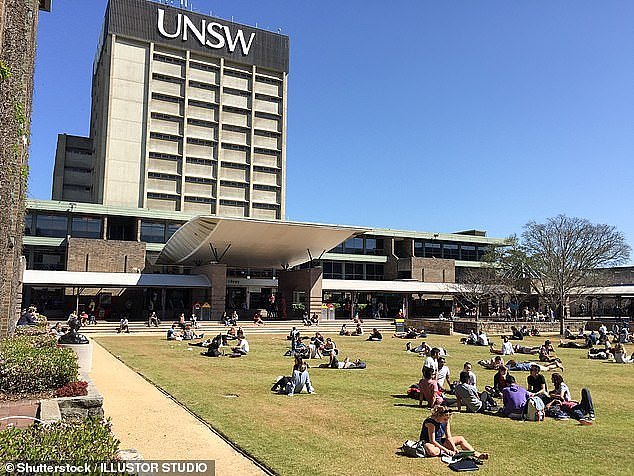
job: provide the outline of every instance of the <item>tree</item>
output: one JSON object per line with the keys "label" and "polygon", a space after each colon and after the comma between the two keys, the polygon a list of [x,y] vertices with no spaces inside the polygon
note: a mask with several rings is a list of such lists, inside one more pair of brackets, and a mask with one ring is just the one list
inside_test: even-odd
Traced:
{"label": "tree", "polygon": [[532,290],[549,302],[558,313],[560,320],[560,333],[563,334],[566,303],[575,288],[589,285],[597,268],[618,265],[628,260],[630,255],[630,247],[626,242],[624,236],[614,226],[603,224],[593,224],[585,219],[560,215],[549,219],[542,224],[531,221],[524,226],[523,232],[513,255],[514,263],[507,262],[507,269],[513,268],[529,277]]}

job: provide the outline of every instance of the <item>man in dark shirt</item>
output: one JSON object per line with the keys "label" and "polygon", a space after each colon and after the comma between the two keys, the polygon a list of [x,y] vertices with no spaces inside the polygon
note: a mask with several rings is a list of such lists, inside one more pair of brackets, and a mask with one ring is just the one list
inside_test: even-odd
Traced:
{"label": "man in dark shirt", "polygon": [[549,403],[551,399],[548,393],[546,383],[545,377],[540,372],[540,367],[535,364],[530,366],[530,374],[527,378],[528,390],[531,394],[539,397],[543,401],[545,405]]}

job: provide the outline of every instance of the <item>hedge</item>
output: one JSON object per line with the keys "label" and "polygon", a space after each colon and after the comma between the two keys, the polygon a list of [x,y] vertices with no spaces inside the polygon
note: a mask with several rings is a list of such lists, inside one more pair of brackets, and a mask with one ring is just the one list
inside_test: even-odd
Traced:
{"label": "hedge", "polygon": [[0,392],[7,394],[31,394],[59,388],[71,382],[77,381],[78,373],[78,365],[76,356],[72,349],[57,347],[56,338],[46,335],[39,334],[35,335],[21,335],[0,340]]}
{"label": "hedge", "polygon": [[57,461],[71,464],[82,463],[107,462],[114,461],[120,443],[111,433],[110,423],[96,418],[76,422],[61,421],[47,425],[35,425],[25,428],[17,428],[13,427],[0,432],[0,461],[10,462],[21,461],[39,462],[50,461]]}

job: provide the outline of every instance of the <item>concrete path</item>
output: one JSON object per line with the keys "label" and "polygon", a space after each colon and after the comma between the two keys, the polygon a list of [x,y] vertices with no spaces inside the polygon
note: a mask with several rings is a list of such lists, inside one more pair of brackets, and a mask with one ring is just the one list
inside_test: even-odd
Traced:
{"label": "concrete path", "polygon": [[114,433],[121,442],[120,448],[125,449],[133,448],[139,451],[145,460],[216,460],[216,475],[263,475],[263,471],[247,458],[237,452],[222,439],[188,412],[114,357],[95,341],[91,377],[104,399],[104,411],[106,416],[111,418]]}

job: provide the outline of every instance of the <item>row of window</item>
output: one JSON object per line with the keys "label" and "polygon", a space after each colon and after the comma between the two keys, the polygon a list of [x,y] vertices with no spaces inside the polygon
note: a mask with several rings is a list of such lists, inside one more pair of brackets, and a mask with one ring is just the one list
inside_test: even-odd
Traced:
{"label": "row of window", "polygon": [[482,260],[484,255],[489,251],[489,247],[485,245],[477,245],[466,243],[449,243],[433,241],[414,240],[414,256],[429,258],[439,258],[460,260],[473,261],[478,261]]}
{"label": "row of window", "polygon": [[383,239],[371,237],[355,237],[349,239],[330,250],[330,253],[356,254],[375,255],[383,255]]}
{"label": "row of window", "polygon": [[323,276],[325,279],[368,280],[384,280],[384,264],[368,263],[346,263],[330,261],[322,261]]}
{"label": "row of window", "polygon": [[80,238],[93,238],[98,239],[102,237],[102,219],[93,217],[73,217],[69,220],[69,216],[59,215],[25,213],[25,227],[24,234],[27,236],[38,236],[45,237],[64,238],[68,235]]}

